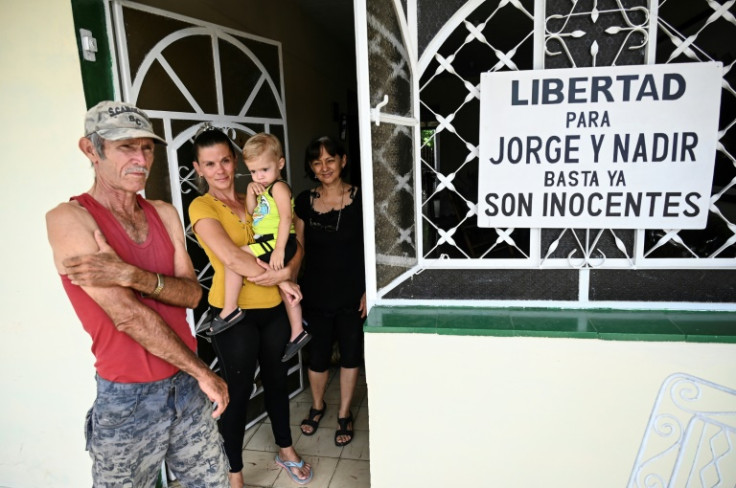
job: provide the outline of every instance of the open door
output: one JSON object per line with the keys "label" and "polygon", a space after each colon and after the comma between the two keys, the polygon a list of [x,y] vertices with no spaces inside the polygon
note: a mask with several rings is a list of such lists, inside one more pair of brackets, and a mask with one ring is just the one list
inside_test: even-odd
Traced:
{"label": "open door", "polygon": [[365,236],[373,236],[375,227],[375,240],[367,238],[365,243],[367,294],[369,306],[380,292],[417,264],[417,244],[418,238],[415,168],[419,134],[417,85],[415,74],[417,60],[415,34],[409,27],[414,16],[403,1],[397,0],[359,0],[355,2],[359,103],[361,114],[361,153],[371,164],[363,164],[363,181]]}

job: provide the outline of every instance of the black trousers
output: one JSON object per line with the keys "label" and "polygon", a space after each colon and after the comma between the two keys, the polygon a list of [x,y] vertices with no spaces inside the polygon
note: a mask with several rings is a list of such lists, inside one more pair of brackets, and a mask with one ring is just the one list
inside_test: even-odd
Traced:
{"label": "black trousers", "polygon": [[[256,366],[260,364],[260,376],[264,390],[266,410],[270,419],[276,444],[281,447],[288,447],[292,445],[291,431],[289,425],[289,406],[287,382],[287,365],[281,362],[284,347],[290,336],[289,322],[283,303],[271,309],[247,309],[244,320],[223,332],[214,336],[212,343],[220,364],[223,376],[228,386],[230,402],[219,422],[219,429],[224,441],[225,450],[230,464],[231,472],[241,471],[243,467],[242,456],[242,448],[246,423],[246,414],[248,402],[253,389]],[[212,311],[219,313],[213,306]]]}
{"label": "black trousers", "polygon": [[340,354],[340,367],[345,368],[355,368],[361,365],[363,357],[363,326],[364,320],[360,315],[356,305],[355,309],[342,309],[329,311],[307,308],[303,309],[304,316],[308,324],[305,329],[312,335],[312,340],[306,346],[309,351],[309,370],[319,373],[327,371],[330,365],[331,360],[333,343],[337,340]]}

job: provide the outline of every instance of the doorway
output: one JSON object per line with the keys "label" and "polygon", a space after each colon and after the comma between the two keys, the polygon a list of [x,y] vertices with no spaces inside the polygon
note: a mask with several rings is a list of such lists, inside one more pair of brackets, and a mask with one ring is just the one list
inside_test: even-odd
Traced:
{"label": "doorway", "polygon": [[[81,65],[88,108],[103,99],[120,99],[136,104],[151,116],[156,132],[164,136],[169,143],[166,148],[157,148],[156,162],[146,189],[147,197],[171,202],[178,210],[187,232],[187,244],[202,285],[207,291],[211,278],[209,263],[191,232],[186,209],[197,193],[191,162],[191,137],[204,122],[227,128],[238,144],[242,145],[250,134],[262,131],[274,133],[282,140],[288,163],[287,175],[295,194],[311,185],[303,174],[301,156],[306,143],[316,135],[329,134],[344,138],[354,162],[358,161],[357,146],[357,110],[354,61],[352,6],[350,2],[293,0],[245,7],[242,2],[160,1],[131,2],[122,0],[89,1],[73,0],[76,31],[89,30],[98,44],[95,60],[81,59]],[[290,390],[295,394],[303,385],[300,363],[290,367]],[[205,299],[189,316],[192,326],[201,320],[207,304]],[[211,361],[215,358],[208,343],[200,340],[200,351],[205,360]],[[258,398],[249,420],[254,423],[264,414]],[[248,179],[238,178],[238,186],[244,190]],[[255,380],[255,395],[260,396],[260,384]],[[247,174],[242,162],[238,174]],[[353,171],[353,178],[359,179],[360,171]]]}

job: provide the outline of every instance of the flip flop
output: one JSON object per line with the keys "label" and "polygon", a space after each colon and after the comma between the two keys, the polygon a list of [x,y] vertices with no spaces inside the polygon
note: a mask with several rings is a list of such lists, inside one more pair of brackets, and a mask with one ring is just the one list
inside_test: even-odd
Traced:
{"label": "flip flop", "polygon": [[[308,418],[303,419],[300,426],[304,426],[304,425],[312,427],[312,433],[307,433],[302,430],[302,435],[310,436],[315,434],[319,426],[319,424],[324,417],[325,412],[327,404],[323,402],[323,408],[320,410],[310,407]],[[316,416],[320,416],[319,420],[315,420]]]}
{"label": "flip flop", "polygon": [[[348,424],[354,423],[352,412],[350,411],[348,417],[342,418],[338,417],[339,429],[335,433],[335,445],[339,447],[345,446],[352,442],[354,433],[354,429],[347,429]],[[340,442],[336,439],[340,436],[350,436],[350,439],[347,441]]]}
{"label": "flip flop", "polygon": [[245,316],[245,312],[240,308],[238,308],[224,318],[221,318],[218,314],[213,318],[210,324],[209,329],[205,332],[209,336],[213,336],[226,330],[243,320]]}
{"label": "flip flop", "polygon": [[278,453],[275,458],[276,463],[280,466],[285,469],[295,483],[302,485],[306,484],[310,482],[313,476],[313,471],[314,470],[310,469],[308,477],[304,479],[300,479],[290,468],[296,468],[301,469],[305,464],[303,459],[299,462],[285,461],[280,459]]}
{"label": "flip flop", "polygon": [[304,330],[295,338],[295,340],[286,344],[284,354],[281,359],[282,362],[286,362],[299,352],[299,350],[310,341],[312,336]]}

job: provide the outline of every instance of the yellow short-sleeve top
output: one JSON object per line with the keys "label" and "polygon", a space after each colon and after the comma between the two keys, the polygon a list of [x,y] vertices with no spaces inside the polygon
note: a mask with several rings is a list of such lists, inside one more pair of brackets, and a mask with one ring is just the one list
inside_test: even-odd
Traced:
{"label": "yellow short-sleeve top", "polygon": [[[246,221],[242,221],[229,207],[209,194],[206,194],[195,199],[189,206],[189,215],[192,229],[199,220],[210,218],[217,220],[234,243],[238,248],[253,242],[251,217],[246,213]],[[238,300],[238,305],[244,309],[259,309],[275,307],[282,301],[277,286],[264,287],[245,281]],[[213,268],[214,274],[208,297],[208,302],[211,306],[222,308],[224,304],[224,266],[221,261],[195,232],[198,241],[208,257]]]}

